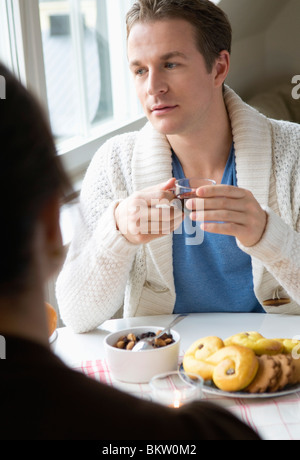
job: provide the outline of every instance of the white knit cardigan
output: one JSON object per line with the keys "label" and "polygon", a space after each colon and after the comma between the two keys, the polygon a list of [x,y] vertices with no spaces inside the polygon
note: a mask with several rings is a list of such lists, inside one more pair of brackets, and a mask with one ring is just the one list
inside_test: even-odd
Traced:
{"label": "white knit cardigan", "polygon": [[[172,235],[165,236],[146,245],[137,246],[130,243],[117,231],[114,218],[114,210],[117,202],[134,192],[166,181],[173,176],[170,146],[165,136],[154,130],[149,122],[141,131],[118,136],[107,142],[95,155],[88,169],[81,192],[81,220],[77,223],[75,235],[69,249],[65,264],[57,282],[57,298],[63,321],[77,332],[84,332],[92,329],[120,312],[125,317],[164,314],[172,314],[175,302],[175,291],[172,261]],[[238,186],[250,190],[268,214],[267,228],[261,241],[255,247],[245,248],[237,241],[238,246],[251,256],[255,294],[262,305],[265,300],[276,298],[289,298],[291,302],[279,307],[269,306],[264,309],[269,313],[300,314],[300,125],[268,119],[246,104],[230,89],[226,88],[225,101],[231,122],[235,148]]]}

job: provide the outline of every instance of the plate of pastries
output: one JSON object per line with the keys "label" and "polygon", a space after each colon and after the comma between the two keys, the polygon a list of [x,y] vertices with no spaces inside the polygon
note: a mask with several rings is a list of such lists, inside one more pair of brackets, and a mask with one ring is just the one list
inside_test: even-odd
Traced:
{"label": "plate of pastries", "polygon": [[292,339],[267,339],[257,332],[242,332],[224,340],[215,336],[204,337],[194,342],[185,353],[183,358],[182,367],[185,372],[196,374],[202,377],[204,381],[203,391],[207,393],[230,397],[255,398],[266,398],[282,396],[300,391],[300,341]]}

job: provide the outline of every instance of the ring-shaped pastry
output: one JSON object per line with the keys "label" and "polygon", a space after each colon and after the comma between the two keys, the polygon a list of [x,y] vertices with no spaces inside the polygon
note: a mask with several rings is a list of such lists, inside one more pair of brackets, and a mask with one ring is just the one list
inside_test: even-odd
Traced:
{"label": "ring-shaped pastry", "polygon": [[224,347],[224,342],[219,338],[214,336],[210,336],[198,340],[193,343],[186,352],[183,359],[183,367],[186,373],[191,373],[196,374],[200,376],[205,380],[211,380],[214,370],[214,366],[208,362],[208,358],[216,352]]}
{"label": "ring-shaped pastry", "polygon": [[227,392],[234,392],[241,391],[251,384],[258,371],[259,365],[258,358],[251,349],[237,345],[222,348],[213,355],[209,357],[209,361],[214,367],[212,379],[216,386],[220,389]]}
{"label": "ring-shaped pastry", "polygon": [[299,355],[300,347],[300,340],[292,339],[274,339],[279,342],[283,345],[283,349],[282,353],[287,354],[297,353],[297,351]]}
{"label": "ring-shaped pastry", "polygon": [[224,340],[225,346],[234,345],[240,345],[249,348],[254,351],[256,355],[260,356],[265,354],[270,356],[282,353],[284,348],[282,343],[277,340],[273,339],[267,339],[257,332],[243,332],[230,337]]}

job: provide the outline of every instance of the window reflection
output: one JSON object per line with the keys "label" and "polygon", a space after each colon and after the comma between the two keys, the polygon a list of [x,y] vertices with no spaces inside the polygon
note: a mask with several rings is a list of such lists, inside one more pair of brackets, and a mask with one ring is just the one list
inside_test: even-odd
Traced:
{"label": "window reflection", "polygon": [[109,119],[113,116],[113,111],[110,66],[106,4],[104,0],[39,0],[47,92],[51,125],[55,136],[59,138],[64,138],[81,135],[88,135],[89,130],[93,124]]}

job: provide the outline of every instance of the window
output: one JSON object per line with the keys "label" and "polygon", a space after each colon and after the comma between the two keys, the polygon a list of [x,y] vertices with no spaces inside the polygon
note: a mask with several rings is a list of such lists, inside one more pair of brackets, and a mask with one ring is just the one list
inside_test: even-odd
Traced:
{"label": "window", "polygon": [[35,91],[46,108],[59,151],[69,172],[74,176],[84,171],[95,152],[106,139],[117,133],[139,128],[146,122],[137,99],[128,68],[126,53],[126,37],[125,14],[135,0],[26,0],[0,0],[0,58],[5,61],[27,86]]}

